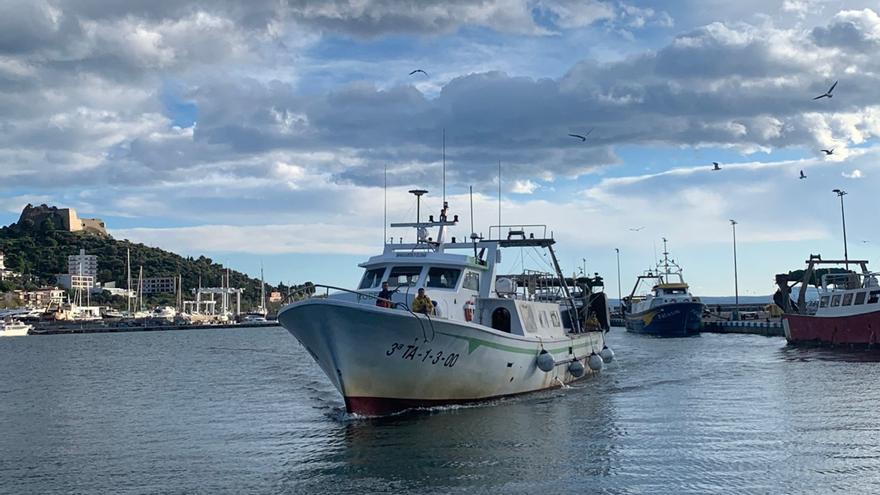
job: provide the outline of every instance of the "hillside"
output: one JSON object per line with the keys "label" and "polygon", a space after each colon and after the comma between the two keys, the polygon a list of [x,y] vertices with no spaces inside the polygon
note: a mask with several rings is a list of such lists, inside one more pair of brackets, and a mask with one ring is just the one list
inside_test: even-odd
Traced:
{"label": "hillside", "polygon": [[[0,252],[5,253],[5,264],[8,269],[24,274],[24,286],[30,288],[54,283],[56,274],[68,272],[67,256],[79,253],[82,248],[88,254],[98,256],[98,282],[115,281],[117,287],[126,287],[126,250],[130,249],[132,276],[135,282],[139,266],[143,266],[144,277],[153,277],[182,275],[185,298],[190,298],[189,289],[198,287],[200,279],[203,287],[219,286],[226,271],[225,267],[209,258],[201,256],[197,258],[185,257],[157,248],[82,232],[71,232],[55,228],[51,220],[36,225],[28,220],[0,228]],[[245,288],[242,298],[242,309],[246,310],[259,303],[260,280],[230,269],[231,286]],[[147,298],[150,304],[174,303],[175,297],[168,293]],[[8,282],[0,282],[0,292],[16,288]],[[273,287],[267,285],[267,291],[278,290],[286,294],[287,286]]]}

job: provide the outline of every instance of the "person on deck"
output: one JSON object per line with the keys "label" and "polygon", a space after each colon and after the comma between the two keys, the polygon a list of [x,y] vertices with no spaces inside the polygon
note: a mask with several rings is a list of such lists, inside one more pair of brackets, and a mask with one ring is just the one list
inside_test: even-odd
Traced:
{"label": "person on deck", "polygon": [[425,293],[425,289],[419,287],[417,295],[412,301],[411,310],[415,313],[420,313],[428,315],[434,315],[434,306],[432,301]]}
{"label": "person on deck", "polygon": [[392,295],[399,290],[398,289],[390,290],[389,287],[388,282],[382,282],[382,290],[379,292],[377,301],[376,306],[387,308],[393,308]]}

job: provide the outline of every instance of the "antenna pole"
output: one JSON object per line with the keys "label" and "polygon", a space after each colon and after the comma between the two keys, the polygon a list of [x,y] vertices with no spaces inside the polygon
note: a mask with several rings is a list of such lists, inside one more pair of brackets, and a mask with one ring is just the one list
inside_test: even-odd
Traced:
{"label": "antenna pole", "polygon": [[469,186],[470,204],[470,213],[471,227],[472,235],[474,232],[474,225],[473,204],[473,190],[472,186]]}
{"label": "antenna pole", "polygon": [[387,162],[384,167],[384,186],[383,223],[383,246],[387,239]]}
{"label": "antenna pole", "polygon": [[446,181],[446,159],[445,155],[446,151],[446,139],[445,128],[443,128],[442,139],[442,193],[442,200],[444,205],[446,201],[445,197]]}
{"label": "antenna pole", "polygon": [[498,164],[498,216],[499,234],[499,238],[501,237],[500,228],[502,220],[501,221],[502,193],[501,170],[501,162],[499,159]]}

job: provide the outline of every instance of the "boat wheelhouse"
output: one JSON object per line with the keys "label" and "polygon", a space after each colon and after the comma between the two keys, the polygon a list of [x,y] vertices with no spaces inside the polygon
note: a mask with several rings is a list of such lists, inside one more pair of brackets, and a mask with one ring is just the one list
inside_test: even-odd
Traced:
{"label": "boat wheelhouse", "polygon": [[[880,330],[880,291],[879,274],[868,269],[866,260],[823,260],[817,255],[807,260],[806,270],[777,275],[776,282],[779,289],[774,297],[776,302],[784,311],[782,320],[787,340],[793,344],[814,344],[864,346],[872,346],[878,342]],[[808,304],[807,292],[810,285],[818,291],[818,304]],[[793,286],[789,286],[790,281],[801,285],[797,303],[791,300],[790,293]],[[859,266],[859,271],[850,270],[849,265]],[[839,268],[819,268],[835,265]]]}
{"label": "boat wheelhouse", "polygon": [[[555,241],[543,225],[492,226],[487,240],[475,234],[462,241],[448,235],[447,229],[457,224],[457,216],[448,221],[445,204],[438,221],[399,223],[391,227],[416,229],[416,242],[387,243],[382,253],[359,265],[365,270],[356,290],[320,285],[295,295],[308,297],[282,307],[277,320],[299,340],[342,394],[348,412],[372,415],[385,414],[416,407],[473,402],[561,386],[602,367],[602,353],[609,362],[614,354],[604,346],[604,330],[586,331],[567,284],[559,284],[565,303],[541,300],[527,291],[519,292],[516,281],[495,274],[505,248],[546,249],[559,279],[564,281],[553,248]],[[430,304],[415,301],[419,289],[424,288]],[[437,228],[436,238],[427,235],[432,228]],[[381,292],[384,281],[390,294]]]}
{"label": "boat wheelhouse", "polygon": [[[684,280],[681,267],[669,258],[666,239],[664,237],[664,258],[655,268],[638,277],[630,295],[624,298],[623,305],[627,331],[662,337],[680,337],[698,334],[701,328],[704,304],[689,292],[689,286]],[[650,292],[639,294],[640,289],[646,284],[651,284]]]}

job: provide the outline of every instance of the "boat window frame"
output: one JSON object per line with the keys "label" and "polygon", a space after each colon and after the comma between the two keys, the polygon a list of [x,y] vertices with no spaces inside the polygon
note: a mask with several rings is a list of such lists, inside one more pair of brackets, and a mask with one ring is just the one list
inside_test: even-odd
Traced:
{"label": "boat window frame", "polygon": [[860,291],[855,293],[855,296],[853,305],[862,305],[866,302],[867,291]]}
{"label": "boat window frame", "polygon": [[849,306],[852,304],[854,293],[850,292],[843,294],[843,300],[842,298],[841,306]]}
{"label": "boat window frame", "polygon": [[558,328],[561,327],[560,317],[556,311],[551,311],[550,314],[551,322],[553,326]]}
{"label": "boat window frame", "polygon": [[865,304],[875,304],[879,302],[880,302],[880,290],[873,290],[869,292],[868,300]]}
{"label": "boat window frame", "polygon": [[[362,290],[376,288],[381,286],[381,283],[384,279],[385,274],[387,270],[387,266],[376,268],[368,268],[366,269],[358,286],[358,290]],[[375,271],[380,271],[378,277],[372,285],[365,287],[364,284],[366,281],[367,275],[372,272],[377,272]]]}
{"label": "boat window frame", "polygon": [[[388,282],[390,288],[405,287],[414,287],[418,286],[422,276],[425,267],[421,265],[408,265],[404,264],[402,265],[395,265],[390,267],[386,281]],[[405,284],[397,284],[392,282],[392,278],[394,271],[399,269],[404,270],[417,270],[415,279],[411,283]]]}
{"label": "boat window frame", "polygon": [[[480,287],[480,280],[481,276],[480,273],[473,270],[464,270],[464,275],[462,278],[462,289],[472,290],[479,293]],[[468,285],[468,279],[472,279],[476,281],[476,287],[472,287]]]}
{"label": "boat window frame", "polygon": [[[460,268],[437,265],[429,265],[424,285],[426,289],[449,290],[455,290],[459,281],[462,276],[462,269]],[[456,272],[455,278],[451,282],[451,284],[441,285],[432,285],[431,278],[431,272],[434,270],[441,270],[444,272],[439,275],[440,280],[445,275],[449,275],[449,272]]]}
{"label": "boat window frame", "polygon": [[549,321],[546,312],[546,310],[540,310],[538,313],[538,322],[542,329],[543,328],[549,328]]}
{"label": "boat window frame", "polygon": [[524,304],[519,308],[520,310],[521,320],[525,331],[529,333],[536,333],[538,330],[537,320],[535,316],[535,312],[533,307],[529,304]]}
{"label": "boat window frame", "polygon": [[830,296],[826,295],[820,297],[820,301],[819,306],[821,308],[825,308],[829,306]]}
{"label": "boat window frame", "polygon": [[840,306],[841,298],[841,294],[836,294],[832,295],[831,300],[830,307],[838,307]]}

